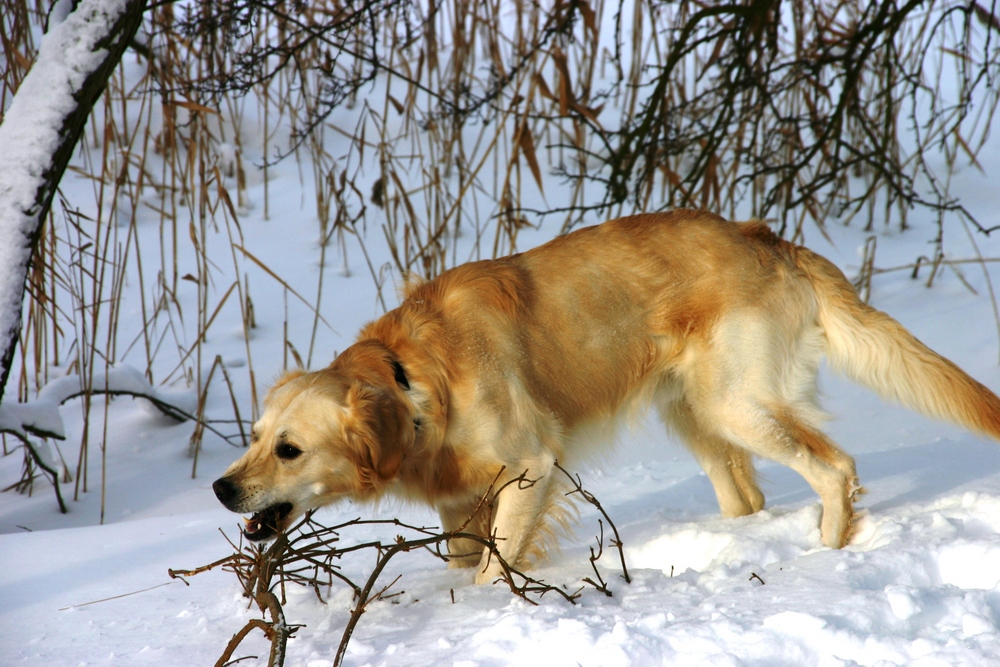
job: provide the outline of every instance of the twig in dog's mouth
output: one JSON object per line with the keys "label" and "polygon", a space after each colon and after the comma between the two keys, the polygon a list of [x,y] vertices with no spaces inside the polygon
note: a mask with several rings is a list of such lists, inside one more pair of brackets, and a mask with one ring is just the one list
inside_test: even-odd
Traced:
{"label": "twig in dog's mouth", "polygon": [[253,514],[251,518],[244,520],[246,524],[243,531],[244,536],[249,540],[254,542],[268,539],[274,536],[283,529],[283,520],[289,515],[293,508],[292,503],[284,502],[273,505]]}

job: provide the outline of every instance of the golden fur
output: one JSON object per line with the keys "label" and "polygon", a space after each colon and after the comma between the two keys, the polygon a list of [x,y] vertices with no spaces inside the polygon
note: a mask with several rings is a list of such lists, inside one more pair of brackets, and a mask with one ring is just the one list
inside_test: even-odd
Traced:
{"label": "golden fur", "polygon": [[[502,555],[514,565],[537,549],[558,497],[554,461],[570,465],[621,416],[652,405],[685,442],[711,479],[724,517],[760,511],[765,501],[755,479],[752,456],[763,456],[791,467],[805,478],[822,499],[822,542],[840,548],[850,539],[857,482],[854,461],[819,430],[824,417],[816,401],[816,371],[824,353],[836,369],[906,406],[1000,440],[1000,401],[993,393],[918,341],[890,317],[862,303],[842,273],[826,259],[778,238],[762,222],[732,223],[709,213],[684,210],[624,218],[562,236],[536,249],[505,258],[462,265],[429,282],[411,283],[400,306],[362,329],[357,341],[320,372],[290,372],[270,391],[250,449],[215,485],[220,498],[232,511],[265,513],[251,523],[252,539],[264,539],[308,509],[348,497],[365,499],[393,493],[432,504],[439,512],[446,531],[464,524],[501,470],[500,484],[525,472],[538,482],[529,488],[510,487],[497,497],[489,521],[481,516],[468,527],[484,536],[495,531]],[[498,576],[500,566],[471,544],[452,544],[453,565],[478,565],[477,583]]]}

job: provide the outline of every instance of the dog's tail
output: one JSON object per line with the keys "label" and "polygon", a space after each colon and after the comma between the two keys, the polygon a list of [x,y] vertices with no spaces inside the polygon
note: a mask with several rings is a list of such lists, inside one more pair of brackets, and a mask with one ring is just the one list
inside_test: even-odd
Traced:
{"label": "dog's tail", "polygon": [[842,272],[828,260],[804,248],[797,248],[795,262],[808,275],[817,296],[819,323],[826,335],[826,351],[833,367],[853,380],[874,390],[882,396],[926,415],[958,424],[972,431],[1000,440],[1000,398],[948,360],[929,349],[892,318],[862,302]]}

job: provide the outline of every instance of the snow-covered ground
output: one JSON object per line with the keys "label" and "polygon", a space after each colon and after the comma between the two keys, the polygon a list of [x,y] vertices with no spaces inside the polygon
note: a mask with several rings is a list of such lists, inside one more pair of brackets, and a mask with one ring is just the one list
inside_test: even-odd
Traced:
{"label": "snow-covered ground", "polygon": [[[703,665],[991,665],[1000,659],[1000,446],[884,403],[868,392],[831,375],[823,375],[824,405],[834,416],[827,431],[854,456],[867,493],[859,503],[865,514],[854,543],[836,552],[819,543],[819,502],[803,480],[786,468],[760,462],[768,508],[755,516],[732,520],[719,519],[711,485],[689,455],[652,419],[623,434],[614,452],[580,470],[585,487],[598,497],[621,532],[633,583],[624,583],[611,553],[600,562],[613,598],[586,588],[575,606],[549,595],[533,607],[498,586],[474,586],[469,571],[449,571],[429,555],[414,553],[393,559],[381,582],[403,575],[394,588],[403,594],[371,606],[354,632],[346,665],[550,666]],[[190,586],[168,577],[166,569],[199,567],[232,552],[219,529],[236,539],[238,518],[220,507],[209,485],[241,451],[209,433],[193,480],[187,447],[192,425],[173,422],[141,400],[117,397],[108,407],[105,515],[101,526],[99,474],[63,516],[44,478],[37,479],[32,497],[0,493],[0,665],[213,665],[233,633],[254,615],[233,574],[215,570],[189,579]],[[902,270],[874,277],[871,301],[992,389],[1000,389],[1000,343],[990,293],[980,264],[960,267],[974,294],[947,268],[930,289]],[[250,190],[250,208],[241,221],[245,247],[302,293],[314,293],[319,270],[316,222],[293,163],[272,170],[272,220],[262,219],[259,188]],[[359,326],[381,312],[359,249],[348,241],[349,277],[328,261],[323,314],[335,330],[321,328],[314,365],[319,367],[349,343]],[[288,588],[287,621],[303,625],[289,642],[287,666],[329,667],[353,603],[349,589],[334,586],[325,605],[309,590]],[[258,378],[280,372],[285,304],[282,289],[261,272],[252,276],[257,323],[252,347]],[[550,583],[575,589],[590,572],[587,556],[597,530],[597,512],[582,506],[579,524],[557,554],[534,573]],[[927,214],[915,214],[909,232],[880,229],[876,266],[899,266],[929,252],[932,224]],[[831,245],[816,230],[807,230],[807,243],[855,275],[867,233],[830,222]],[[958,175],[955,190],[988,226],[998,224],[994,180],[969,167]],[[427,508],[385,502],[378,509],[345,505],[322,510],[316,517],[328,525],[358,516],[397,516],[413,524],[436,525],[437,518]],[[214,325],[207,345],[235,370],[249,363],[237,315]],[[62,406],[65,458],[75,457],[82,425],[78,400]],[[234,654],[241,666],[266,664],[267,645],[257,632]],[[959,222],[951,222],[944,247],[950,258],[976,257]],[[0,487],[18,480],[20,454],[0,459]],[[312,319],[304,309],[291,334],[299,349],[307,349]],[[71,173],[62,188],[84,206],[91,185]],[[1000,174],[1000,145],[996,141],[981,158],[988,174]],[[229,396],[219,391],[210,399],[209,414],[228,415]],[[982,255],[1000,258],[1000,240],[976,236]],[[522,231],[520,248],[543,242],[554,230]],[[370,558],[346,561],[345,570],[359,577],[371,568]],[[93,408],[92,438],[103,432],[103,408]],[[233,371],[239,397],[248,401],[247,381]],[[139,308],[127,306],[122,315],[142,322]],[[93,446],[93,471],[99,467],[99,450]]]}

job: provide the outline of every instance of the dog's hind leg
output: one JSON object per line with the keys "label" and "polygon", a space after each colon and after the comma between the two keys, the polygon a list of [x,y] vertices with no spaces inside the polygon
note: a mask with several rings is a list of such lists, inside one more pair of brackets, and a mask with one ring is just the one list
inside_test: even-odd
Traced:
{"label": "dog's hind leg", "polygon": [[854,503],[858,495],[863,492],[858,479],[854,459],[841,449],[821,431],[813,427],[790,410],[777,410],[772,413],[780,431],[797,444],[800,452],[789,466],[798,471],[821,497],[823,508],[821,535],[825,545],[835,548],[841,548],[849,542],[855,529]]}
{"label": "dog's hind leg", "polygon": [[726,443],[728,447],[728,462],[737,485],[743,497],[749,505],[752,512],[755,513],[763,509],[765,505],[765,498],[757,483],[757,475],[752,455],[741,448]]}
{"label": "dog's hind leg", "polygon": [[661,405],[659,411],[662,419],[667,426],[676,430],[706,473],[713,486],[722,515],[731,518],[755,513],[763,508],[765,499],[756,482],[756,474],[750,453],[702,427],[686,402],[679,400]]}
{"label": "dog's hind leg", "polygon": [[853,527],[853,503],[859,490],[854,460],[833,443],[830,439],[787,406],[767,406],[752,400],[733,400],[731,396],[726,406],[711,412],[723,436],[739,444],[755,454],[769,458],[790,467],[801,475],[820,496],[823,508],[821,534],[823,543],[834,548],[841,548],[849,541]]}
{"label": "dog's hind leg", "polygon": [[823,507],[821,534],[824,545],[840,548],[849,541],[853,527],[853,502],[859,489],[854,460],[817,429],[823,417],[815,401],[816,373],[822,350],[822,335],[812,322],[811,300],[793,284],[784,284],[764,302],[769,308],[735,312],[717,325],[712,334],[700,347],[693,343],[687,360],[677,373],[684,387],[683,397],[691,407],[692,415],[702,428],[755,455],[772,459],[800,473],[820,497]]}

